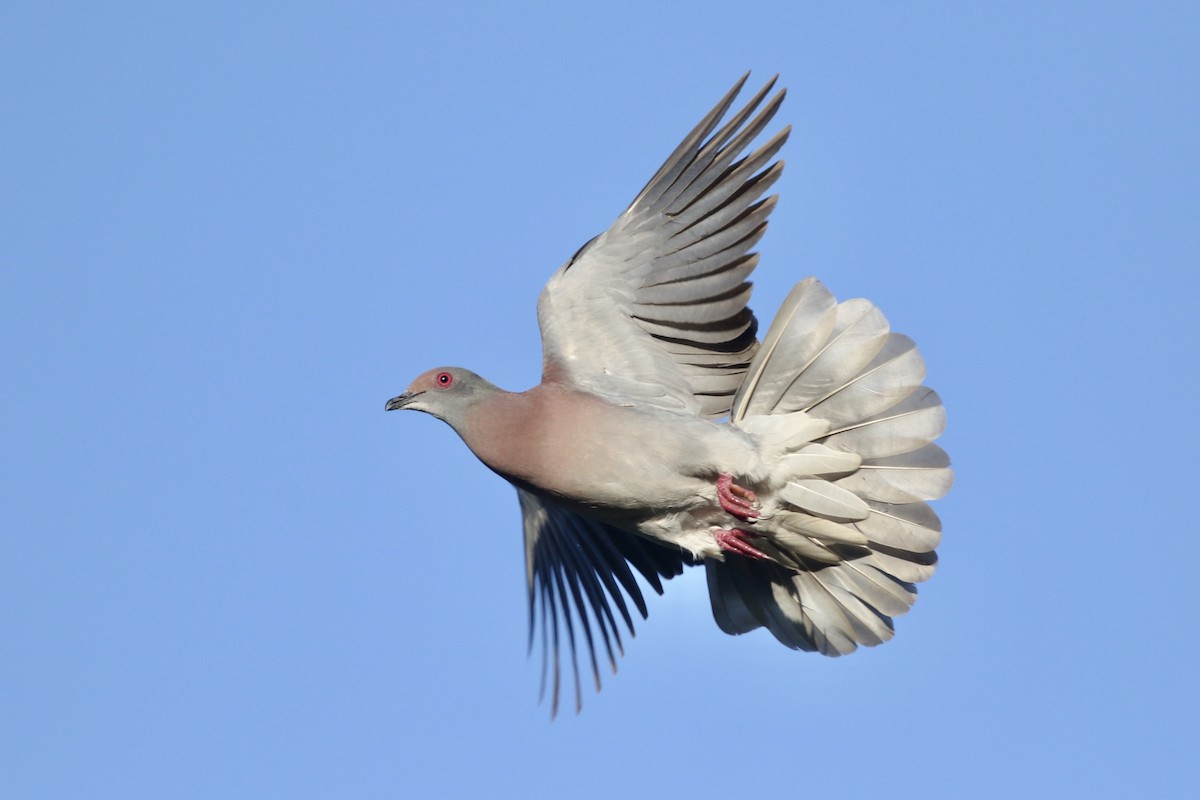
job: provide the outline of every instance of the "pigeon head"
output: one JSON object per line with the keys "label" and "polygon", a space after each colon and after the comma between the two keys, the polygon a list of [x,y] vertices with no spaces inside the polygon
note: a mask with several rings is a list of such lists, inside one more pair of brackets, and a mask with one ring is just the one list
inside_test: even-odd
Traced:
{"label": "pigeon head", "polygon": [[428,371],[417,377],[404,393],[389,400],[385,406],[385,410],[411,409],[427,413],[456,427],[463,421],[468,410],[476,403],[498,392],[497,387],[471,371],[455,367],[440,367]]}

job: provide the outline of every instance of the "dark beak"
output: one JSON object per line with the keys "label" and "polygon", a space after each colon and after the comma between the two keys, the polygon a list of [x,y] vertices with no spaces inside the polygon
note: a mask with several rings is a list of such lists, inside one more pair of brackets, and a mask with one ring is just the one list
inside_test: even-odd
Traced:
{"label": "dark beak", "polygon": [[422,392],[411,392],[402,394],[391,399],[385,404],[385,411],[404,409],[410,401]]}

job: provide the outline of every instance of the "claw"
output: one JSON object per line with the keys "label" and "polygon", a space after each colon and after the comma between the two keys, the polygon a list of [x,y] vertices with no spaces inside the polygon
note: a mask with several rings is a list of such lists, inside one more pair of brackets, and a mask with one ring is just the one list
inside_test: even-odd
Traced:
{"label": "claw", "polygon": [[735,553],[752,558],[766,560],[770,558],[767,554],[750,544],[747,540],[751,538],[756,538],[757,534],[737,528],[727,530],[721,529],[713,529],[714,537],[722,550]]}
{"label": "claw", "polygon": [[718,477],[716,484],[718,501],[725,511],[735,517],[744,521],[753,521],[758,519],[757,496],[754,492],[733,482],[733,476],[729,473],[721,473]]}

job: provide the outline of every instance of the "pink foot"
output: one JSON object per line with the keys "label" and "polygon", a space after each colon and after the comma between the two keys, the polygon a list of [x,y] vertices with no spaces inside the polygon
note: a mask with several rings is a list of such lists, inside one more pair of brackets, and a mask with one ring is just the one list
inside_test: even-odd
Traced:
{"label": "pink foot", "polygon": [[732,473],[721,473],[718,477],[716,484],[718,501],[725,511],[735,517],[744,521],[755,521],[758,517],[757,509],[755,505],[758,496],[752,491],[734,483]]}
{"label": "pink foot", "polygon": [[712,532],[718,544],[723,550],[758,559],[769,559],[769,556],[749,543],[748,539],[757,537],[755,533],[735,528],[728,530],[716,529]]}

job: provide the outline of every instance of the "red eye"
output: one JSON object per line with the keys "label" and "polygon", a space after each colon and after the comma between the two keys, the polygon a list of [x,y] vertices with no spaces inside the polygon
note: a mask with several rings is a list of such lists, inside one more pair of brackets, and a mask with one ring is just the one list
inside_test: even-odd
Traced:
{"label": "red eye", "polygon": [[436,377],[436,381],[439,388],[449,388],[453,383],[453,376],[447,372],[441,372]]}

